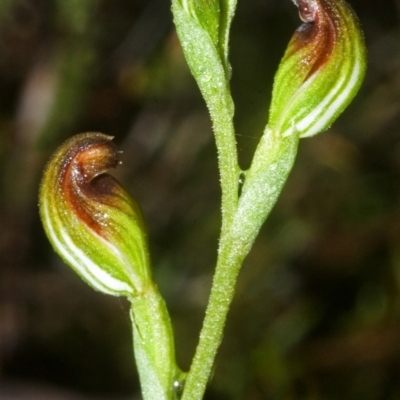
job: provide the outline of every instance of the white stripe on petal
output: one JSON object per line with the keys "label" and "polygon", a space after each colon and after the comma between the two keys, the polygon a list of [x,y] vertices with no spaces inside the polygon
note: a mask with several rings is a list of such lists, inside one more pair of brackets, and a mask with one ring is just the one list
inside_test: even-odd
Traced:
{"label": "white stripe on petal", "polygon": [[48,209],[47,201],[44,201],[43,207],[44,215],[44,220],[50,237],[54,246],[62,257],[69,263],[81,277],[96,289],[102,292],[113,295],[119,295],[123,292],[127,293],[132,292],[132,288],[125,282],[119,280],[107,273],[96,264],[81,250],[75,245],[68,234],[62,229],[59,230],[63,241],[60,240],[53,227]]}

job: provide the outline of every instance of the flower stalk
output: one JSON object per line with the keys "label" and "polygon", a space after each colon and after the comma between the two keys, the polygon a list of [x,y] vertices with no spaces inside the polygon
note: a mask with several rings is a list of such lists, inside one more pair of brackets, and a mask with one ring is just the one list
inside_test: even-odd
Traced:
{"label": "flower stalk", "polygon": [[119,153],[112,141],[112,137],[97,133],[86,133],[72,137],[56,151],[45,170],[40,191],[40,213],[44,228],[54,249],[73,270],[85,281],[96,290],[108,294],[127,297],[131,304],[131,315],[134,338],[135,356],[141,381],[144,400],[168,400],[176,398],[174,385],[182,378],[182,374],[176,365],[173,335],[170,319],[163,299],[152,277],[145,224],[140,209],[134,200],[107,171],[119,165]]}
{"label": "flower stalk", "polygon": [[189,67],[198,84],[211,116],[216,143],[220,170],[222,222],[221,232],[227,231],[237,206],[238,198],[237,184],[241,171],[239,166],[233,121],[234,107],[229,85],[231,68],[228,61],[228,41],[230,28],[236,5],[236,0],[227,0],[221,1],[211,0],[207,1],[189,0],[172,0],[172,10],[177,31]]}

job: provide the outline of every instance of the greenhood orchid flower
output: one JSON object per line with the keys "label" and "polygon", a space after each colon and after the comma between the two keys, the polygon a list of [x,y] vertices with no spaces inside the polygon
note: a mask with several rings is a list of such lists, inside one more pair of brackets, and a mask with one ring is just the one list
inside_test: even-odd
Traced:
{"label": "greenhood orchid flower", "polygon": [[112,137],[97,133],[87,133],[73,136],[57,150],[46,167],[40,189],[40,214],[47,235],[55,250],[78,275],[96,290],[109,294],[127,296],[131,303],[131,315],[134,339],[135,358],[141,379],[142,393],[145,400],[167,400],[175,398],[176,387],[181,385],[184,375],[176,365],[173,335],[172,329],[166,305],[151,276],[146,230],[141,212],[135,201],[107,171],[115,167],[120,163],[116,146],[112,142]]}
{"label": "greenhood orchid flower", "polygon": [[284,137],[294,134],[304,137],[312,136],[327,129],[354,98],[363,80],[366,69],[366,53],[363,36],[356,17],[349,5],[342,0],[293,0],[299,9],[300,17],[304,23],[296,31],[289,44],[275,77],[270,113],[269,128],[277,134]]}
{"label": "greenhood orchid flower", "polygon": [[89,284],[97,290],[114,295],[134,296],[146,290],[151,281],[146,234],[142,215],[136,203],[114,178],[105,172],[119,164],[118,152],[110,137],[99,133],[85,133],[73,137],[60,147],[46,167],[40,190],[40,213],[46,233],[56,252]]}

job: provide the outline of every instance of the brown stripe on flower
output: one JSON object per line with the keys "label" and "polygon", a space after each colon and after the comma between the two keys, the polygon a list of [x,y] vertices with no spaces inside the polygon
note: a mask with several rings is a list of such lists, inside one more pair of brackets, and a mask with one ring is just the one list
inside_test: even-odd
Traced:
{"label": "brown stripe on flower", "polygon": [[[65,201],[65,207],[71,207],[76,216],[89,228],[101,236],[106,238],[105,229],[108,216],[101,213],[101,208],[99,208],[99,203],[106,204],[112,203],[112,198],[119,185],[115,179],[106,173],[109,169],[114,168],[118,165],[118,153],[116,147],[111,141],[111,137],[102,134],[94,133],[83,134],[73,138],[74,142],[65,156],[60,177],[60,189]],[[69,146],[67,141],[65,146]]]}
{"label": "brown stripe on flower", "polygon": [[339,26],[338,11],[333,7],[331,2],[324,0],[293,0],[299,9],[300,18],[305,22],[295,33],[291,41],[287,55],[287,57],[309,46],[309,50],[304,56],[302,64],[304,69],[309,69],[304,81],[308,79],[328,62],[338,38],[338,30]]}

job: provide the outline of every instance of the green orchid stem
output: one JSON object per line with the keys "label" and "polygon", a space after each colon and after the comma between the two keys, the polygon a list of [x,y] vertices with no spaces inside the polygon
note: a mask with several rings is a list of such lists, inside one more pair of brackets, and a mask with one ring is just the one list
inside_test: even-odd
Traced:
{"label": "green orchid stem", "polygon": [[219,166],[220,174],[222,219],[221,238],[225,235],[232,221],[238,202],[238,194],[239,176],[241,171],[238,165],[236,145],[232,121],[232,117],[221,112],[212,114],[214,122],[214,129],[218,154]]}
{"label": "green orchid stem", "polygon": [[133,331],[135,356],[137,366],[139,373],[142,391],[143,400],[173,400],[177,399],[184,375],[176,366],[175,357],[175,352],[172,328],[167,308],[163,299],[158,289],[155,285],[151,285],[151,287],[143,294],[130,298],[131,304],[131,318]]}
{"label": "green orchid stem", "polygon": [[208,382],[218,348],[222,340],[223,331],[230,305],[232,301],[236,285],[237,278],[244,260],[251,248],[263,223],[277,200],[294,162],[298,145],[298,137],[294,135],[283,139],[274,136],[272,132],[267,129],[258,148],[244,185],[237,209],[232,217],[232,221],[221,237],[218,259],[209,301],[198,345],[185,385],[182,400],[196,400],[202,398]]}
{"label": "green orchid stem", "polygon": [[304,23],[295,33],[275,75],[273,93],[269,115],[269,124],[258,146],[250,168],[245,174],[245,181],[239,198],[239,167],[233,122],[234,106],[229,86],[231,68],[228,61],[230,27],[235,10],[236,0],[172,0],[172,10],[177,31],[185,57],[209,110],[216,140],[222,192],[222,224],[217,265],[205,318],[194,360],[187,377],[182,399],[187,400],[199,400],[203,396],[222,336],[223,330],[241,266],[252,246],[261,227],[276,201],[290,172],[296,155],[299,137],[312,136],[327,129],[347,106],[358,91],[365,73],[365,52],[364,41],[356,17],[344,0],[293,0]]}
{"label": "green orchid stem", "polygon": [[[238,182],[240,173],[233,121],[234,106],[229,87],[229,67],[226,59],[228,50],[227,45],[229,27],[236,4],[235,0],[221,2],[223,9],[224,28],[219,28],[223,33],[223,39],[219,45],[216,37],[214,42],[211,36],[205,32],[200,22],[189,14],[186,8],[188,1],[184,1],[185,8],[180,0],[172,0],[172,9],[177,32],[190,69],[197,82],[208,107],[213,124],[213,128],[218,152],[218,157],[222,195],[222,234],[226,230],[237,206],[238,198]],[[207,3],[200,2],[195,5],[208,9],[211,6]],[[223,55],[223,62],[221,58],[221,51]]]}

